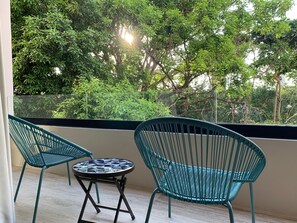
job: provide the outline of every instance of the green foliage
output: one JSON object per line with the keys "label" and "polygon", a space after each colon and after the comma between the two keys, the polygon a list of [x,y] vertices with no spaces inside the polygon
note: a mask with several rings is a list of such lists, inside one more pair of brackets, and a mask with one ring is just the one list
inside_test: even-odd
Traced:
{"label": "green foliage", "polygon": [[52,117],[52,113],[57,109],[58,104],[65,100],[65,96],[59,95],[24,95],[20,96],[14,96],[13,101],[14,99],[14,114],[17,116],[21,117],[38,118],[43,118],[45,117],[50,118]]}
{"label": "green foliage", "polygon": [[72,118],[101,119],[130,120],[143,120],[157,116],[166,116],[170,115],[169,108],[161,102],[156,101],[157,97],[156,92],[150,91],[146,97],[126,81],[113,85],[105,84],[99,80],[92,78],[90,81],[82,79],[73,87],[73,96],[60,103],[56,112],[54,112],[54,117],[61,118]]}
{"label": "green foliage", "polygon": [[273,112],[274,99],[275,91],[269,88],[265,87],[259,87],[255,89],[254,90],[252,96],[251,105],[252,109],[251,110],[251,119],[258,123],[268,122],[268,121],[272,122]]}
{"label": "green foliage", "polygon": [[286,87],[284,90],[282,100],[283,100],[282,105],[282,115],[283,113],[282,119],[282,123],[286,124],[290,124],[297,125],[297,94],[296,87]]}
{"label": "green foliage", "polygon": [[272,34],[278,38],[289,30],[289,27],[286,21],[286,13],[290,8],[293,4],[293,0],[269,0],[265,1],[261,0],[252,0],[253,5],[254,9],[254,13],[253,17],[255,21],[254,32],[258,32],[262,35]]}
{"label": "green foliage", "polygon": [[[107,69],[104,63],[92,54],[92,50],[98,48],[106,39],[101,26],[99,31],[100,15],[96,14],[92,20],[87,16],[90,9],[86,10],[82,20],[77,21],[73,20],[83,11],[81,7],[87,5],[82,3],[74,2],[70,3],[66,1],[57,0],[55,1],[32,2],[32,8],[25,12],[22,7],[27,8],[26,1],[12,1],[12,22],[14,69],[14,78],[15,92],[18,94],[39,94],[44,93],[49,94],[70,93],[72,85],[77,78],[82,76],[86,77],[95,76],[105,77]],[[96,26],[92,25],[93,20],[97,18]],[[88,1],[90,5],[93,1]]]}
{"label": "green foliage", "polygon": [[[265,87],[272,86],[284,75],[297,81],[296,21],[288,21],[285,15],[292,4],[292,0],[245,0],[241,1],[221,0],[214,1],[202,0],[177,1],[173,0],[53,0],[12,0],[13,61],[15,93],[28,95],[49,94],[73,94],[60,104],[54,113],[55,117],[138,120],[160,115],[170,115],[169,108],[176,114],[215,121],[232,122],[271,122],[274,110],[284,114],[278,121],[285,123],[295,120],[294,109],[285,110],[284,106],[290,105],[292,99],[287,98],[286,89],[273,91]],[[279,94],[282,92],[284,105],[279,104],[278,110],[273,107],[274,101],[270,93]],[[255,77],[264,81],[263,88],[253,89],[251,82]],[[252,50],[259,52],[252,65],[247,63],[246,58]],[[123,37],[127,33],[133,36],[133,41],[129,43]],[[161,97],[165,101],[167,106],[157,100]],[[32,114],[36,112],[32,105]]]}

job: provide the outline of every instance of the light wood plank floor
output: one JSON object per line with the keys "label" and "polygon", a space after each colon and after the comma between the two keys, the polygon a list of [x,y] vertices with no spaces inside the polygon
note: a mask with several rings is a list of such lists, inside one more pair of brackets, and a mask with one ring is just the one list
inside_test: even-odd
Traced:
{"label": "light wood plank floor", "polygon": [[[46,172],[45,173],[41,193],[37,219],[37,223],[75,223],[77,221],[84,197],[84,193],[78,183],[73,178],[72,186],[68,186],[67,178]],[[158,194],[156,196],[152,211],[150,223],[220,223],[229,222],[228,212],[226,208],[218,206],[213,206],[195,205],[174,200],[172,203],[172,218],[167,217],[167,198]],[[39,176],[38,172],[26,170],[17,201],[15,204],[17,223],[30,223],[32,219],[37,187]],[[118,223],[143,223],[144,221],[150,196],[150,192],[135,188],[131,188],[127,187],[125,193],[135,215],[136,219],[132,221],[129,214],[120,212],[118,220]],[[112,223],[113,221],[115,212],[110,210],[102,209],[100,213],[96,214],[95,210],[92,206],[88,204],[85,211],[84,218],[86,220],[104,223]],[[100,184],[100,193],[101,203],[105,205],[115,206],[118,198],[118,193],[116,189],[113,185]],[[256,219],[257,223],[292,223],[297,221],[287,220],[264,215],[257,214]],[[235,222],[240,223],[250,222],[250,213],[238,210],[234,210]],[[13,174],[15,187],[19,176],[20,169],[14,169]]]}

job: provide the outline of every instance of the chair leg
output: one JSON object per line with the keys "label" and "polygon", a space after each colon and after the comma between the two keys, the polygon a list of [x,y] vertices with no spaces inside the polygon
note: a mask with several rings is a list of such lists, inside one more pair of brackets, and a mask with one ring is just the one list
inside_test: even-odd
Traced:
{"label": "chair leg", "polygon": [[70,186],[71,184],[70,172],[69,167],[69,162],[66,162],[67,166],[68,182]]}
{"label": "chair leg", "polygon": [[43,167],[40,173],[40,175],[38,187],[36,199],[35,204],[33,218],[32,223],[35,223],[36,222],[36,218],[38,206],[40,194],[41,188],[42,183],[43,173],[45,169],[45,167]]}
{"label": "chair leg", "polygon": [[226,204],[227,208],[228,208],[229,212],[230,223],[234,223],[234,218],[232,205],[230,201],[229,200]]}
{"label": "chair leg", "polygon": [[21,172],[20,176],[16,190],[14,198],[14,202],[16,202],[16,201],[20,187],[22,180],[25,168],[26,168],[26,162],[24,162]]}
{"label": "chair leg", "polygon": [[168,196],[168,217],[171,218],[171,197]]}
{"label": "chair leg", "polygon": [[149,221],[150,216],[153,203],[154,198],[156,193],[160,191],[159,190],[157,187],[153,192],[151,196],[148,209],[145,222],[146,223],[150,222]]}
{"label": "chair leg", "polygon": [[255,217],[254,204],[253,189],[253,184],[251,183],[249,183],[250,195],[250,199],[251,211],[252,223],[255,223]]}

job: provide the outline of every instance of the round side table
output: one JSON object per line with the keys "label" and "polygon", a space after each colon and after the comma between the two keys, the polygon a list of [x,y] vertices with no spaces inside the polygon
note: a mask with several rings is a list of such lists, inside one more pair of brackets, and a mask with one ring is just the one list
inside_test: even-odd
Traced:
{"label": "round side table", "polygon": [[[78,182],[86,194],[79,217],[78,223],[93,223],[82,219],[83,215],[86,205],[88,198],[92,204],[97,212],[98,213],[100,212],[100,208],[103,208],[116,211],[114,222],[115,223],[117,222],[119,212],[125,212],[130,214],[133,221],[135,218],[133,212],[124,193],[126,183],[127,179],[125,175],[133,171],[135,166],[133,162],[129,160],[125,159],[117,158],[98,158],[84,161],[74,164],[72,169],[75,176]],[[96,203],[90,193],[93,184],[96,184],[97,182],[115,184],[120,194],[118,202],[117,208],[106,206],[101,205]],[[121,209],[121,205],[123,200],[128,210]],[[89,186],[88,184],[87,188],[83,181],[89,181]]]}

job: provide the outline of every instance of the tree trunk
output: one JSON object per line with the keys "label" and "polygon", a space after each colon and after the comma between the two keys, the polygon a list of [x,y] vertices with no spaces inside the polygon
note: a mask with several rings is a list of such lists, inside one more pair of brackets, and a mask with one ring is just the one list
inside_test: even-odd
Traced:
{"label": "tree trunk", "polygon": [[280,122],[281,120],[281,105],[282,101],[281,94],[281,87],[282,89],[281,82],[281,78],[279,78],[278,94],[278,101],[277,116],[277,121]]}
{"label": "tree trunk", "polygon": [[278,102],[277,98],[278,86],[278,81],[276,84],[275,90],[274,103],[273,118],[273,123],[276,123],[276,118],[277,104],[277,100]]}
{"label": "tree trunk", "polygon": [[281,118],[281,79],[280,75],[277,75],[275,78],[276,82],[275,95],[274,102],[274,106],[273,119],[274,123],[279,123]]}

